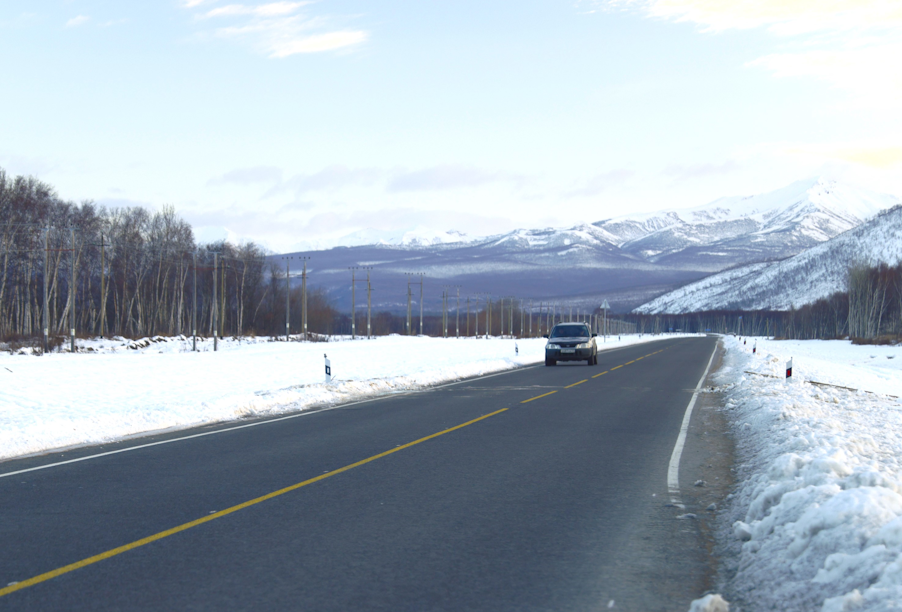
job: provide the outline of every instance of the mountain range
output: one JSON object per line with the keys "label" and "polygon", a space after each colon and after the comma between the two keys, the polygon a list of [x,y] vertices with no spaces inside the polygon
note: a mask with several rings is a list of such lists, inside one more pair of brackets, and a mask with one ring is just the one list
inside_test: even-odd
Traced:
{"label": "mountain range", "polygon": [[[440,306],[442,289],[468,296],[483,294],[518,297],[536,302],[555,302],[593,309],[605,298],[616,311],[628,311],[668,292],[718,272],[754,263],[761,265],[797,255],[851,229],[899,202],[897,197],[868,191],[824,177],[794,183],[774,192],[754,196],[722,198],[696,208],[631,215],[563,229],[519,229],[506,234],[475,239],[456,232],[400,232],[368,244],[287,254],[309,258],[310,283],[324,287],[342,310],[350,310],[351,280],[350,266],[370,268],[374,307],[379,310],[406,311],[406,273],[424,273],[424,308],[435,311]],[[376,233],[364,233],[354,239],[377,239]],[[366,285],[358,285],[357,304],[366,303],[360,296]],[[299,282],[294,269],[291,282]],[[276,255],[272,263],[283,266]]]}
{"label": "mountain range", "polygon": [[865,265],[872,266],[882,263],[896,266],[902,259],[902,205],[899,205],[846,232],[782,261],[750,264],[716,274],[663,295],[637,308],[636,312],[649,314],[666,313],[676,314],[704,310],[727,309],[755,310],[760,309],[786,310],[808,304],[844,289],[849,265]]}

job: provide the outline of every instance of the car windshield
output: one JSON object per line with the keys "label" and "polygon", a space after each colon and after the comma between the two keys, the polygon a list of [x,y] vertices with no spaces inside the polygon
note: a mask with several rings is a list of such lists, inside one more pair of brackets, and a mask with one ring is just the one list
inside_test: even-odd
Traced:
{"label": "car windshield", "polygon": [[551,335],[552,338],[571,337],[589,337],[588,328],[582,325],[559,325],[554,328]]}

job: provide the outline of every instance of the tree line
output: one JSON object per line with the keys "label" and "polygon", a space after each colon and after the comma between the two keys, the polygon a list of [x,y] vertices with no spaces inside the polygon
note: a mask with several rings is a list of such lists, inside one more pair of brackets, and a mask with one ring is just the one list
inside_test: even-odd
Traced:
{"label": "tree line", "polygon": [[[187,334],[214,335],[272,334],[284,330],[285,290],[267,268],[266,251],[254,242],[237,245],[224,241],[198,245],[192,227],[169,206],[154,212],[139,206],[108,208],[89,201],[78,203],[61,199],[51,186],[32,177],[10,176],[0,167],[0,339],[40,337],[45,318],[50,336],[67,335],[71,319],[79,335],[133,337]],[[337,314],[322,290],[312,288],[307,297],[309,329],[326,331]]]}

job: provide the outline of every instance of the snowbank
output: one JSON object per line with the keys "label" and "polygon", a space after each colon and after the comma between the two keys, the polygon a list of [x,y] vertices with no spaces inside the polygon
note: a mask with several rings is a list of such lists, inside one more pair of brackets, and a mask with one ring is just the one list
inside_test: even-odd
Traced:
{"label": "snowbank", "polygon": [[[212,340],[201,343],[200,352],[191,352],[191,339],[150,341],[133,343],[120,339],[80,342],[79,354],[57,353],[41,356],[0,354],[0,459],[75,445],[101,443],[140,433],[257,416],[293,412],[495,372],[543,361],[545,339],[467,339],[388,336],[371,340],[341,341],[323,343],[273,342],[267,338],[221,341],[219,352],[212,352]],[[612,348],[661,338],[645,335],[610,339],[600,348]],[[335,380],[327,386],[324,381],[324,352],[329,355]]]}
{"label": "snowbank", "polygon": [[[780,342],[757,340],[758,355],[751,355],[754,338],[742,345],[736,338],[725,338],[727,352],[724,365],[714,378],[726,393],[726,406],[737,442],[737,490],[728,508],[737,559],[727,598],[745,602],[744,610],[780,609],[837,611],[899,609],[902,589],[902,401],[888,395],[902,396],[902,347],[853,346],[843,341]],[[793,356],[793,379],[785,380],[785,362]],[[811,380],[856,390],[811,384]]]}

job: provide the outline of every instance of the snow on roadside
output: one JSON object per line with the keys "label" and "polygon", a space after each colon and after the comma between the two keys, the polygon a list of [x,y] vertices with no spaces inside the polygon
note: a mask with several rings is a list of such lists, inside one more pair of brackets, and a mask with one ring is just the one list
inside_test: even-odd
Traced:
{"label": "snow on roadside", "polygon": [[[752,356],[753,338],[742,344],[734,337],[724,338],[727,351],[723,366],[714,378],[726,395],[725,405],[737,444],[737,490],[728,503],[727,517],[733,527],[735,573],[728,585],[728,599],[744,603],[742,610],[898,610],[902,596],[902,401],[888,395],[902,396],[902,347],[853,346],[845,341],[782,342],[757,340],[758,353]],[[793,378],[785,381],[785,362],[793,356]],[[855,389],[859,391],[810,384],[811,380]]]}
{"label": "snow on roadside", "polygon": [[[79,354],[57,353],[40,356],[0,353],[0,459],[77,445],[96,444],[148,432],[251,417],[299,411],[501,371],[544,360],[544,339],[466,339],[389,336],[371,340],[339,341],[320,343],[272,342],[265,339],[223,340],[219,352],[212,352],[212,341],[203,341],[200,352],[191,352],[191,339],[139,343],[135,351],[124,339],[82,341]],[[599,343],[600,348],[612,348],[659,338],[645,335]],[[324,381],[324,352],[329,355],[335,380],[327,386]]]}

